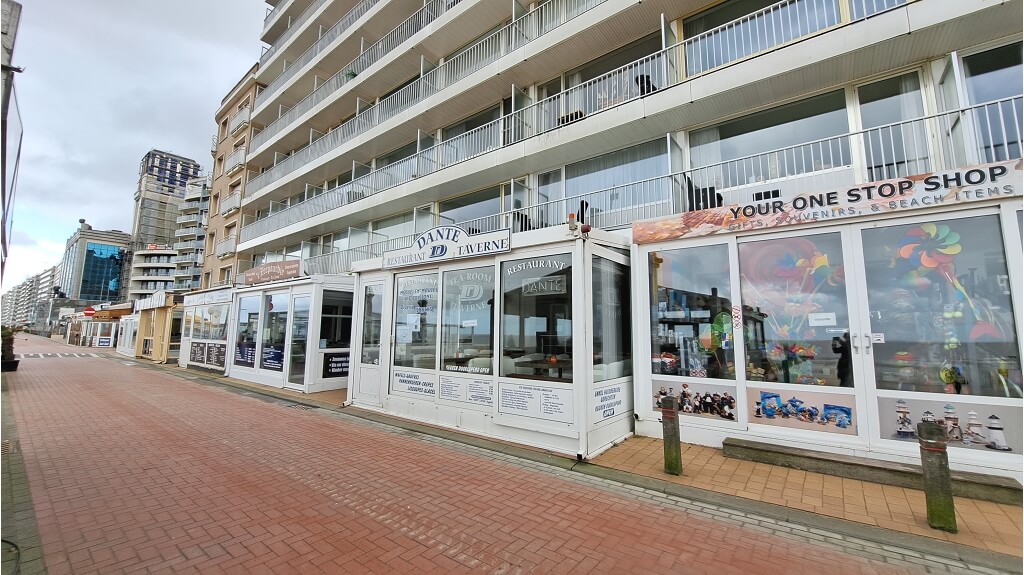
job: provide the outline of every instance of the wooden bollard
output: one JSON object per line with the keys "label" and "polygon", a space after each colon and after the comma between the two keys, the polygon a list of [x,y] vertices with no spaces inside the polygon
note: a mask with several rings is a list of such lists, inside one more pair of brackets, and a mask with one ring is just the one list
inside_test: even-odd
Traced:
{"label": "wooden bollard", "polygon": [[678,410],[675,396],[665,396],[660,399],[661,417],[663,427],[664,463],[665,473],[675,475],[682,475],[680,432],[678,420]]}
{"label": "wooden bollard", "polygon": [[948,458],[945,427],[935,422],[920,422],[917,426],[923,474],[923,485],[926,498],[927,518],[930,527],[952,533],[957,533],[957,528]]}

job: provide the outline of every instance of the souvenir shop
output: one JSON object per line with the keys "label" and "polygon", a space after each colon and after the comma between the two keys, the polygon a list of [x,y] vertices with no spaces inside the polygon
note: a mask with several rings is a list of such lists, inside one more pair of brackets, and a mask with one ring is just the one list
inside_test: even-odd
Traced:
{"label": "souvenir shop", "polygon": [[[223,359],[227,360],[226,375],[254,383],[309,393],[348,388],[351,351],[354,279],[349,276],[302,276],[300,260],[264,264],[246,271],[241,284],[233,292],[230,316],[224,315],[226,330],[222,337],[217,327],[224,312],[219,302],[198,303],[200,332],[196,338],[196,309],[193,313],[193,342],[206,345],[202,361],[197,350],[195,363],[214,367]],[[218,350],[222,342],[228,343],[228,358],[213,357],[211,363],[210,346]]]}
{"label": "souvenir shop", "polygon": [[591,457],[632,433],[633,406],[628,238],[574,224],[511,234],[510,229],[473,233],[457,226],[440,226],[417,236],[411,247],[353,264],[357,274],[356,325],[350,400],[359,407],[544,449],[579,458]]}
{"label": "souvenir shop", "polygon": [[637,434],[658,437],[662,434],[657,401],[669,393],[679,399],[683,441],[719,447],[726,436],[895,461],[917,461],[916,423],[931,419],[946,425],[952,467],[1020,478],[1022,466],[1021,284],[1022,278],[1022,168],[1019,160],[770,199],[759,203],[726,205],[633,224],[634,317],[647,319],[633,351],[649,361],[636,361]]}
{"label": "souvenir shop", "polygon": [[186,294],[183,300],[184,310],[184,320],[182,336],[182,352],[179,357],[179,366],[200,368],[223,372],[226,368],[226,362],[228,346],[227,340],[230,308],[233,298],[233,291],[231,287],[223,288]]}

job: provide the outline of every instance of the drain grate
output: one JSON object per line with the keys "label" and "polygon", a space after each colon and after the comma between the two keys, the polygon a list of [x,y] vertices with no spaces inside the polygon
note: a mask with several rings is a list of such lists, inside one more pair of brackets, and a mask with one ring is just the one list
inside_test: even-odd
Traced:
{"label": "drain grate", "polygon": [[306,410],[311,410],[316,409],[312,406],[305,405],[299,404],[292,404],[287,406],[287,407],[295,409]]}
{"label": "drain grate", "polygon": [[6,440],[2,440],[0,443],[0,455],[7,455],[13,453],[17,451],[17,441]]}

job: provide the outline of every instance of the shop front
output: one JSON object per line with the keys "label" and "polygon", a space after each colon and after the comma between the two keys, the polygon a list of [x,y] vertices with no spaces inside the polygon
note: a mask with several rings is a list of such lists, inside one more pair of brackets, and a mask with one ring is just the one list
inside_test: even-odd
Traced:
{"label": "shop front", "polygon": [[182,305],[183,295],[170,293],[161,290],[147,298],[137,300],[134,305],[134,311],[138,319],[135,341],[134,356],[160,363],[177,363],[181,348],[181,340],[184,309]]}
{"label": "shop front", "polygon": [[444,226],[423,232],[411,247],[353,264],[358,276],[352,402],[361,407],[580,457],[590,457],[632,433],[633,405],[628,239],[613,234],[556,228],[512,234],[506,229],[471,235],[458,226]]}
{"label": "shop front", "polygon": [[1021,478],[1022,460],[1021,289],[1022,169],[1020,162],[1004,162],[744,205],[726,205],[633,225],[634,265],[638,270],[633,314],[649,319],[636,351],[650,361],[637,362],[637,434],[661,437],[657,400],[668,393],[679,398],[684,441],[720,446],[726,436],[892,460],[915,461],[918,455],[916,423],[933,419],[946,425],[953,467]]}
{"label": "shop front", "polygon": [[233,291],[230,287],[222,289],[191,293],[184,296],[184,320],[182,338],[182,350],[179,359],[179,365],[183,367],[195,367],[224,372],[227,366],[229,313],[233,297]]}
{"label": "shop front", "polygon": [[348,388],[351,345],[354,279],[349,276],[301,276],[299,261],[269,263],[247,271],[245,278],[246,287],[240,287],[234,291],[231,320],[227,324],[230,354],[227,375],[255,383],[309,393]]}

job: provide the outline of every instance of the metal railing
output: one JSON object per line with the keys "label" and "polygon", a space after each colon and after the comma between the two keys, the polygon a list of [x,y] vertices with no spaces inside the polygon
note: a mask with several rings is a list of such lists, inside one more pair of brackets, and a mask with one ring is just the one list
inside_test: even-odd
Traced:
{"label": "metal railing", "polygon": [[201,234],[204,230],[198,227],[191,227],[187,228],[179,229],[174,232],[175,237],[180,237],[195,236]]}
{"label": "metal railing", "polygon": [[216,153],[218,144],[218,137],[216,134],[212,136],[211,149],[211,153]]}
{"label": "metal railing", "polygon": [[277,49],[285,44],[294,35],[296,31],[303,27],[310,18],[327,0],[315,0],[308,5],[300,15],[289,23],[288,27],[282,33],[273,43],[261,56],[259,61],[260,67],[264,66],[266,62]]}
{"label": "metal railing", "polygon": [[209,200],[197,201],[190,201],[180,202],[177,207],[179,211],[202,210],[208,209],[209,205]]}
{"label": "metal railing", "polygon": [[190,241],[178,242],[171,247],[176,250],[193,249],[202,248],[204,242],[195,240]]}
{"label": "metal railing", "polygon": [[192,276],[200,275],[201,272],[201,268],[195,267],[189,267],[185,268],[180,268],[175,270],[173,274],[175,277]]}
{"label": "metal railing", "polygon": [[176,223],[180,224],[190,222],[198,222],[202,220],[202,215],[197,213],[198,214],[188,214],[180,216],[176,218]]}
{"label": "metal railing", "polygon": [[[457,81],[493,62],[509,51],[516,49],[574,17],[601,4],[607,0],[552,0],[484,39],[404,88],[377,103],[340,126],[249,181],[245,192],[248,197],[301,166],[321,156]],[[307,105],[306,101],[336,81],[339,89],[345,82],[337,78],[349,69],[360,71],[378,58],[371,58],[376,46],[385,41],[387,36],[362,54],[371,56],[366,66],[344,69],[252,139],[252,146],[255,150],[304,113],[328,96],[328,92]],[[441,2],[433,0],[421,12]],[[415,14],[395,31],[416,19]]]}
{"label": "metal railing", "polygon": [[177,256],[173,257],[171,261],[175,263],[200,263],[202,259],[201,255],[197,253],[192,253],[190,254]]}
{"label": "metal railing", "polygon": [[229,120],[229,134],[234,136],[240,128],[249,123],[251,112],[251,108],[247,106],[234,113]]}
{"label": "metal railing", "polygon": [[222,200],[220,204],[220,215],[226,215],[232,212],[232,211],[240,209],[241,203],[241,196],[240,192],[234,192]]}
{"label": "metal railing", "polygon": [[[1018,96],[958,110],[872,128],[644,180],[571,196],[455,224],[474,234],[506,228],[519,232],[564,225],[568,212],[576,213],[581,221],[603,229],[629,228],[633,222],[685,212],[758,201],[753,194],[777,187],[785,191],[780,197],[791,197],[802,193],[819,192],[833,185],[845,185],[943,171],[965,166],[1022,158],[1024,97]],[[415,234],[308,258],[303,265],[312,273],[347,273],[352,263],[411,245]],[[852,149],[857,148],[863,160],[854,166]]]}
{"label": "metal railing", "polygon": [[246,147],[244,146],[238,148],[227,157],[225,161],[223,172],[226,175],[230,175],[239,168],[245,165],[246,151]]}
{"label": "metal railing", "polygon": [[237,245],[237,236],[230,236],[221,240],[216,243],[214,252],[216,257],[222,257],[230,254],[235,253]]}
{"label": "metal railing", "polygon": [[[309,48],[293,62],[276,78],[267,85],[255,99],[255,103],[257,107],[264,103],[300,70],[314,60],[324,49],[350,29],[352,25],[375,5],[382,0],[363,0],[355,6]],[[261,59],[261,66],[269,58],[274,48],[272,47]]]}

